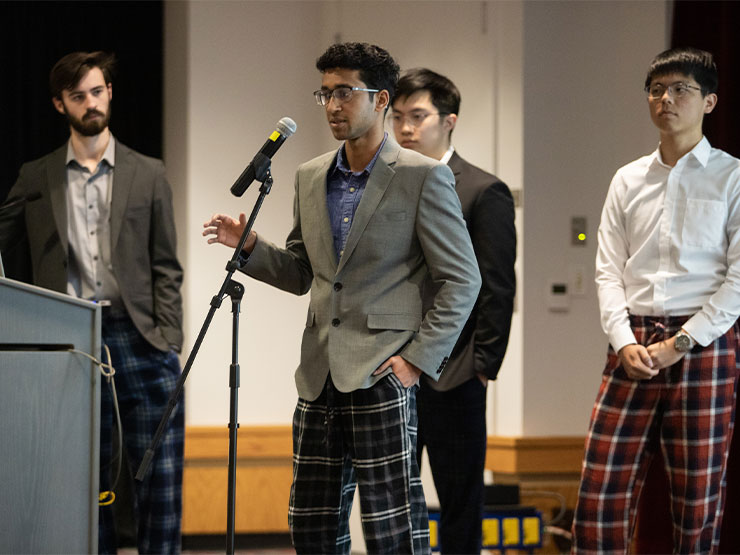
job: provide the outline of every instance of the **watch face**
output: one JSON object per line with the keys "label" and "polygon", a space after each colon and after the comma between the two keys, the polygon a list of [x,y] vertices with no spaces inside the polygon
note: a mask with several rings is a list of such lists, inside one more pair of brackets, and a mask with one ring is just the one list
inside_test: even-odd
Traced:
{"label": "watch face", "polygon": [[675,336],[675,347],[678,351],[683,352],[690,350],[691,342],[690,338],[684,334],[679,334]]}

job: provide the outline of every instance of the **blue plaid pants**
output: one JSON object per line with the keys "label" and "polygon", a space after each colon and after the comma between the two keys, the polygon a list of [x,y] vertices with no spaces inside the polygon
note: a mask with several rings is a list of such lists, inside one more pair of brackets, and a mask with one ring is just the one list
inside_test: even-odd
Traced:
{"label": "blue plaid pants", "polygon": [[[135,473],[155,432],[180,373],[179,359],[174,351],[162,352],[151,346],[141,335],[127,316],[103,315],[102,342],[109,347],[115,371],[115,384],[122,423],[122,434],[131,470]],[[137,545],[139,553],[180,553],[181,498],[184,436],[184,405],[181,397],[144,480],[134,482],[134,513],[137,526]],[[113,459],[112,432],[114,409],[110,385],[104,377],[101,388],[100,472],[100,491],[107,491],[118,463]],[[116,537],[112,508],[106,505],[99,510],[99,553],[116,553]]]}
{"label": "blue plaid pants", "polygon": [[371,388],[344,393],[337,391],[329,376],[323,393],[314,401],[299,399],[293,419],[294,473],[290,499],[289,520],[293,543],[298,554],[350,554],[349,516],[355,491],[359,484],[362,525],[368,554],[426,554],[430,552],[428,518],[416,455],[417,414],[415,397],[417,386],[406,389],[394,374],[390,373]]}

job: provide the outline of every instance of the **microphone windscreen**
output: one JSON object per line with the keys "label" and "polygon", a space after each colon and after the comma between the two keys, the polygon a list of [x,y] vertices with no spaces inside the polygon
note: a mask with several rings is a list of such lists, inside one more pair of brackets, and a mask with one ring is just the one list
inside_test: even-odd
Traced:
{"label": "microphone windscreen", "polygon": [[297,130],[297,126],[295,122],[289,117],[282,117],[277,124],[277,130],[283,135],[287,138],[291,136]]}

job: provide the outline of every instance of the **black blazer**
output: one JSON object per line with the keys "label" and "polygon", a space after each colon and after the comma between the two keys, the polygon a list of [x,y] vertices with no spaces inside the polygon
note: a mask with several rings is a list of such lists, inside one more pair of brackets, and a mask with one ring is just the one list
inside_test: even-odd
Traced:
{"label": "black blazer", "polygon": [[[454,152],[448,164],[452,170],[456,181],[456,191],[460,199],[464,218],[472,241],[482,278],[482,286],[474,308],[462,331],[439,381],[425,380],[425,385],[440,391],[447,391],[474,377],[478,373],[484,374],[490,379],[496,379],[505,354],[510,331],[516,285],[514,266],[516,255],[516,231],[514,223],[514,202],[508,187],[495,176],[486,172],[467,162]],[[434,294],[431,286],[425,293],[425,300]]]}
{"label": "black blazer", "polygon": [[[115,164],[111,203],[111,256],[114,274],[118,282],[124,306],[137,329],[155,347],[164,351],[171,347],[179,351],[182,344],[182,304],[180,290],[183,273],[176,256],[176,236],[173,213],[171,189],[166,179],[164,166],[160,160],[144,156],[116,141],[115,146]],[[66,144],[50,154],[22,166],[17,180],[0,211],[0,251],[6,251],[27,238],[30,255],[33,284],[66,294],[67,288],[68,238],[66,191],[66,158],[67,148]]]}

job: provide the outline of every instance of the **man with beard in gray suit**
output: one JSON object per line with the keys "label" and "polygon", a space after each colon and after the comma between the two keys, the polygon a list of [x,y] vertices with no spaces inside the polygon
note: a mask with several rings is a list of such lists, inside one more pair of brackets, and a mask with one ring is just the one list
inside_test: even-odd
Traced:
{"label": "man with beard in gray suit", "polygon": [[[57,150],[23,166],[0,214],[0,252],[27,241],[35,285],[102,303],[102,342],[110,348],[122,424],[122,434],[131,468],[138,468],[181,371],[177,354],[182,346],[181,267],[176,256],[176,239],[171,194],[162,162],[138,153],[115,140],[108,126],[111,114],[113,55],[102,52],[75,52],[60,59],[49,74],[53,105],[70,123],[70,140]],[[175,553],[180,551],[181,490],[184,426],[184,410],[181,400],[145,479],[134,486],[137,545],[140,553]],[[117,544],[109,493],[113,459],[111,436],[114,410],[111,383],[105,380],[101,389],[100,488],[103,495],[99,517],[99,553],[115,553]]]}

